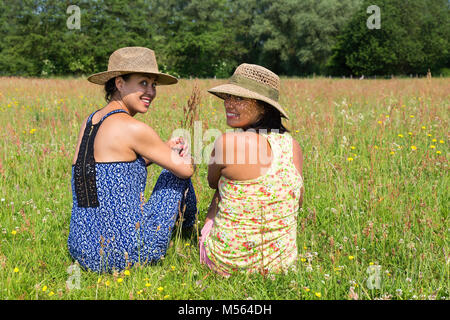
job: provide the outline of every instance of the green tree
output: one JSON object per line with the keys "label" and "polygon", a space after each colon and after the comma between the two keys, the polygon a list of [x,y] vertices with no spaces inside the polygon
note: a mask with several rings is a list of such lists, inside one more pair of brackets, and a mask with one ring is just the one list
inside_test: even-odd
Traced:
{"label": "green tree", "polygon": [[249,31],[254,43],[257,58],[256,62],[266,66],[278,73],[290,75],[303,75],[315,72],[320,73],[324,71],[325,65],[335,42],[335,38],[341,31],[360,4],[361,0],[346,0],[342,1],[334,0],[281,0],[277,1],[264,0],[256,2],[255,17]]}
{"label": "green tree", "polygon": [[238,56],[241,49],[235,39],[233,30],[230,26],[230,2],[226,0],[193,0],[189,1],[169,0],[158,0],[154,9],[160,14],[155,14],[159,27],[157,32],[158,40],[156,45],[162,55],[161,64],[168,71],[173,70],[180,76],[208,77],[215,76],[227,77],[237,64],[236,56]]}
{"label": "green tree", "polygon": [[328,65],[331,72],[337,75],[348,74],[360,75],[421,74],[425,74],[429,68],[434,72],[449,65],[450,11],[449,2],[445,0],[381,0],[376,2],[381,12],[381,29],[369,29],[365,23],[370,15],[366,13],[366,9],[372,2],[366,1],[359,11],[354,16],[339,37]]}

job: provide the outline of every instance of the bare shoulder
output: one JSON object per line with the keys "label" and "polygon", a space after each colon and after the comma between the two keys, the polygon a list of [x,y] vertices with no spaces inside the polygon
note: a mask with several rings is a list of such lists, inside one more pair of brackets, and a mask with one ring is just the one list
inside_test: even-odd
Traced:
{"label": "bare shoulder", "polygon": [[147,137],[157,135],[156,131],[144,122],[140,121],[125,113],[119,113],[107,118],[101,126],[113,129],[116,131],[118,130],[122,130],[127,133],[128,136],[135,138],[140,136]]}
{"label": "bare shoulder", "polygon": [[257,147],[258,143],[262,140],[259,135],[253,132],[226,132],[217,138],[215,142],[215,151],[221,151],[225,153],[231,153],[242,152],[246,150],[250,150]]}

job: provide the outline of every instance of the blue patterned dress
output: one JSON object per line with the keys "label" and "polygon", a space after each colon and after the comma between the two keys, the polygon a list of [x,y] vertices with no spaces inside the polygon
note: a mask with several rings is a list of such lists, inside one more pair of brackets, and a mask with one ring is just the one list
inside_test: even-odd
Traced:
{"label": "blue patterned dress", "polygon": [[164,168],[157,181],[149,200],[145,204],[141,201],[145,190],[147,174],[145,160],[139,155],[135,161],[109,162],[95,162],[93,149],[95,136],[103,120],[113,114],[127,111],[119,109],[108,113],[96,124],[92,124],[92,117],[95,112],[89,116],[80,147],[76,164],[72,166],[72,185],[73,203],[68,242],[68,248],[71,255],[83,268],[97,272],[110,272],[114,270],[120,271],[138,262],[142,264],[158,261],[166,252],[176,220],[184,209],[183,227],[190,227],[194,224],[197,211],[195,193],[190,179],[180,179]]}

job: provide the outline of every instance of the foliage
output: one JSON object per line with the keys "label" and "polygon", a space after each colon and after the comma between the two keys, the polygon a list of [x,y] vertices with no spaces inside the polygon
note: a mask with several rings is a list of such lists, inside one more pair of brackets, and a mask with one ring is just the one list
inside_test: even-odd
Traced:
{"label": "foliage", "polygon": [[[449,65],[450,59],[450,3],[446,0],[418,0],[414,1],[404,0],[383,0],[376,2],[381,11],[381,29],[370,29],[365,25],[369,15],[364,11],[360,11],[356,14],[339,37],[328,65],[335,75],[343,74],[368,75],[426,74],[429,68],[432,72],[437,72],[442,68]],[[366,0],[363,8],[367,7],[372,3]]]}
{"label": "foliage", "polygon": [[[0,75],[42,76],[63,75],[85,75],[106,70],[108,57],[116,49],[126,46],[145,46],[155,50],[160,69],[179,77],[228,77],[239,64],[244,62],[260,64],[279,74],[288,76],[333,73],[337,75],[348,74],[403,74],[416,73],[425,74],[429,67],[433,72],[449,66],[449,7],[447,0],[383,0],[377,1],[382,11],[382,29],[369,31],[366,26],[368,1],[358,0],[180,0],[136,0],[131,2],[116,0],[80,0],[76,1],[40,0],[8,1],[0,0],[0,29],[3,37],[0,46]],[[80,29],[68,29],[67,22],[72,15],[66,11],[73,4],[81,8]]]}

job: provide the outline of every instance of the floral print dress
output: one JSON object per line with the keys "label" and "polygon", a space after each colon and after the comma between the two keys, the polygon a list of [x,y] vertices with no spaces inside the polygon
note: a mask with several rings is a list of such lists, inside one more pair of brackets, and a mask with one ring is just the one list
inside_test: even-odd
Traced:
{"label": "floral print dress", "polygon": [[223,176],[219,179],[218,187],[221,198],[217,215],[214,220],[214,224],[210,232],[205,238],[203,245],[207,256],[215,266],[218,272],[225,274],[236,271],[259,272],[265,274],[269,272],[277,273],[286,271],[290,268],[295,267],[298,253],[296,241],[297,223],[297,215],[299,207],[299,200],[303,179],[293,163],[293,149],[292,136],[288,134],[271,133],[262,135],[268,140],[271,147],[273,156],[271,166],[265,174],[254,179],[240,181],[227,179]]}

